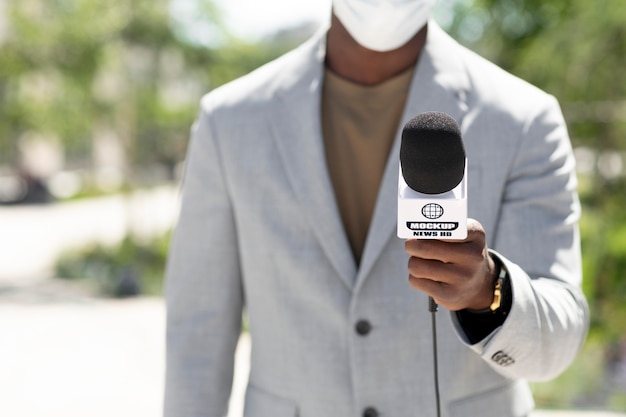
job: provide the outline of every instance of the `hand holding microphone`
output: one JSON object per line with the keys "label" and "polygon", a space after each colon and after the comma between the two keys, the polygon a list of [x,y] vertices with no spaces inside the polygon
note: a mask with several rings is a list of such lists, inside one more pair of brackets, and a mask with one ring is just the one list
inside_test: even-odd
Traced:
{"label": "hand holding microphone", "polygon": [[452,311],[464,309],[481,310],[487,308],[492,302],[496,267],[488,252],[484,228],[478,221],[467,218],[467,163],[459,126],[454,119],[445,113],[427,112],[416,116],[405,125],[402,135],[398,197],[398,236],[406,239],[405,248],[410,257],[408,265],[410,283],[413,288],[425,292],[439,304]]}

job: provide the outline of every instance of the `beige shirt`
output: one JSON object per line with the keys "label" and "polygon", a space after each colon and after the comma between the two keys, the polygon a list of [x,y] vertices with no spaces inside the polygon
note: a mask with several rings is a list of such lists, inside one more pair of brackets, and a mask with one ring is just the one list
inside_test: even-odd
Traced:
{"label": "beige shirt", "polygon": [[373,86],[366,86],[354,83],[342,78],[326,69],[322,97],[322,125],[327,164],[341,217],[357,264],[359,264],[373,212],[381,180],[392,144],[400,122],[413,72],[412,68],[395,77]]}

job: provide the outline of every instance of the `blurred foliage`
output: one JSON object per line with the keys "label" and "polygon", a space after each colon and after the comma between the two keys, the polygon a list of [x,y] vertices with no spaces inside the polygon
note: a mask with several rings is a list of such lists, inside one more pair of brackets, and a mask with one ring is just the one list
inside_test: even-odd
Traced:
{"label": "blurred foliage", "polygon": [[622,193],[609,199],[613,208],[603,207],[602,211],[586,203],[581,222],[581,242],[583,250],[583,288],[590,304],[591,316],[591,324],[590,331],[580,353],[572,365],[561,375],[552,381],[532,384],[533,391],[537,405],[542,408],[603,408],[618,411],[626,411],[626,280],[626,210],[626,194]]}
{"label": "blurred foliage", "polygon": [[205,20],[213,29],[202,42],[191,43],[185,36],[185,22],[176,21],[169,15],[169,0],[4,0],[8,28],[0,43],[0,163],[16,165],[19,159],[19,139],[29,134],[57,139],[63,144],[67,163],[89,167],[93,149],[93,138],[103,134],[115,138],[123,148],[127,160],[125,178],[132,183],[135,173],[146,165],[159,164],[169,169],[172,177],[175,165],[183,160],[190,126],[196,114],[200,97],[212,88],[248,72],[281,53],[294,43],[248,44],[227,36],[218,11],[210,0],[198,0],[197,17]]}
{"label": "blurred foliage", "polygon": [[98,245],[66,253],[57,261],[55,275],[60,278],[71,280],[86,280],[91,282],[98,293],[106,296],[117,297],[127,297],[141,295],[161,295],[163,288],[163,274],[170,238],[170,232],[154,239],[141,239],[131,236],[126,237],[120,244],[111,246]]}
{"label": "blurred foliage", "polygon": [[582,243],[584,260],[584,288],[592,310],[592,331],[613,342],[626,337],[626,196],[626,181],[623,178],[606,183],[602,188],[604,193],[591,193],[584,195],[585,209],[580,228],[584,231]]}
{"label": "blurred foliage", "polygon": [[626,121],[626,81],[624,75],[626,64],[626,7],[623,0],[600,0],[595,3],[576,0],[457,0],[453,2],[454,16],[448,24],[449,31],[460,41],[509,71],[553,94],[561,101],[575,145],[587,145],[599,149],[625,149]]}

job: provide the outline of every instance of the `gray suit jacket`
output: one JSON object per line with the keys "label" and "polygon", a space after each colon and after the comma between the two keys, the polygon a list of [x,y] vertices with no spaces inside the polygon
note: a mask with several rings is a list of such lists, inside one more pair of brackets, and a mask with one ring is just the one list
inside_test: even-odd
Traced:
{"label": "gray suit jacket", "polygon": [[[321,32],[304,45],[256,71],[207,95],[192,133],[183,188],[181,214],[173,240],[167,273],[167,365],[165,417],[225,416],[232,381],[234,349],[240,332],[242,309],[247,310],[252,346],[250,380],[246,398],[247,417],[359,417],[368,406],[389,417],[434,416],[433,352],[427,296],[409,288],[404,242],[395,236],[396,219],[399,130],[384,176],[360,266],[355,265],[340,219],[326,168],[320,126],[320,99],[325,51],[325,33]],[[438,312],[439,364],[443,416],[511,417],[528,415],[534,404],[525,379],[540,380],[554,377],[573,361],[587,329],[587,307],[580,289],[581,271],[577,222],[579,215],[573,155],[557,100],[489,63],[457,44],[431,21],[427,41],[414,76],[403,120],[425,111],[436,110],[451,114],[461,125],[468,158],[469,215],[484,224],[490,247],[497,251],[511,273],[514,303],[505,324],[479,343],[470,346],[453,313]],[[363,320],[371,326],[366,336],[354,329]]]}

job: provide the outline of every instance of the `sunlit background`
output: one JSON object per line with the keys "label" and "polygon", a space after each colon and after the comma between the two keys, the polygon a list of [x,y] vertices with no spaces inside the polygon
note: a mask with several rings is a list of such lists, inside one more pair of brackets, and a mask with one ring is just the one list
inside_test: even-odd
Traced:
{"label": "sunlit background", "polygon": [[[125,416],[159,417],[163,377],[163,268],[177,209],[177,188],[181,177],[190,127],[204,93],[254,69],[304,41],[328,22],[331,0],[0,0],[0,416]],[[583,351],[572,367],[555,381],[532,385],[540,409],[597,416],[626,412],[626,107],[626,3],[622,0],[439,0],[434,17],[453,37],[510,71],[555,95],[561,102],[575,149],[584,211],[581,226],[584,257],[585,290],[593,313],[592,327]],[[238,396],[245,381],[245,361],[235,381]],[[234,398],[230,417],[241,416],[240,396]],[[248,341],[243,334],[240,354],[244,357]]]}
{"label": "sunlit background", "polygon": [[[321,25],[328,22],[330,18],[331,0],[305,0],[297,1],[275,0],[260,1],[246,0],[217,0],[213,2],[229,34],[250,42],[258,41],[267,36],[273,36],[279,31],[300,26]],[[220,42],[219,31],[215,32],[208,20],[196,18],[199,2],[195,0],[178,0],[170,2],[170,13],[174,19],[185,22],[189,29],[189,37],[202,44],[213,45]]]}

